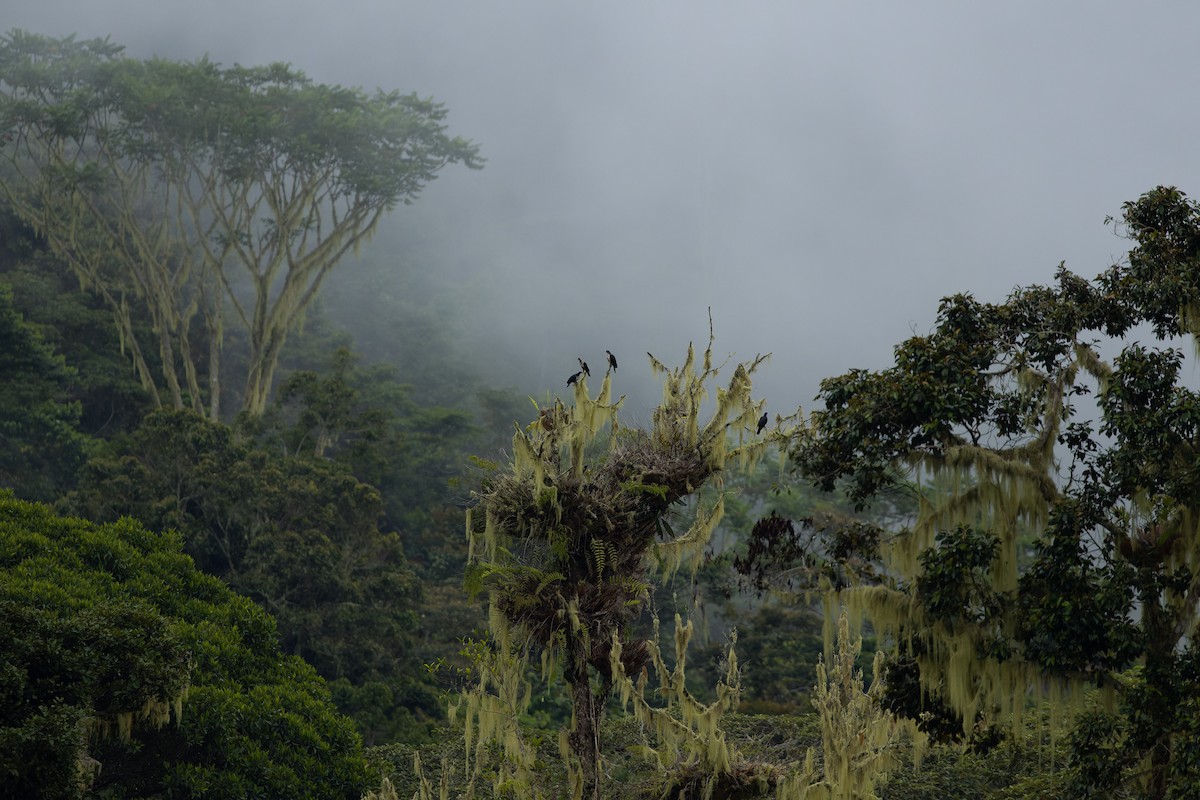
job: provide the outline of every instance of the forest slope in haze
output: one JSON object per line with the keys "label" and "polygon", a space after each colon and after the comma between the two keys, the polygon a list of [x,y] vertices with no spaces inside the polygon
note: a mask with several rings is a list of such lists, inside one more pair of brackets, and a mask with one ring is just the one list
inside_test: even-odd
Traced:
{"label": "forest slope in haze", "polygon": [[[713,353],[719,329],[658,355],[589,352],[562,366],[561,389],[538,398],[485,380],[468,327],[453,326],[480,298],[450,290],[417,247],[367,255],[369,307],[343,292],[332,308],[359,317],[346,326],[321,303],[324,280],[448,166],[482,167],[481,147],[448,131],[447,109],[428,97],[318,85],[290,66],[244,67],[126,58],[116,44],[9,33],[0,45],[0,605],[0,747],[4,793],[60,797],[389,797],[396,792],[488,797],[613,796],[616,791],[685,797],[1195,797],[1199,785],[1200,397],[1188,384],[1180,341],[1200,333],[1200,207],[1174,187],[1155,187],[1120,210],[1129,256],[1089,280],[1064,269],[993,304],[962,293],[941,299],[934,328],[897,344],[892,366],[827,377],[807,414],[755,394],[768,355],[723,360]],[[627,422],[622,383],[648,370],[662,400]]]}

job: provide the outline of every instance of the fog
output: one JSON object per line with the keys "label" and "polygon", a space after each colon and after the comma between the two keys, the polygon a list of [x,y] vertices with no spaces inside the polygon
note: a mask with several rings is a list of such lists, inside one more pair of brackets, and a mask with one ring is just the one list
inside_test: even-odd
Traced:
{"label": "fog", "polygon": [[[773,413],[811,406],[820,379],[856,367],[885,367],[896,342],[932,327],[939,297],[961,291],[997,301],[1018,285],[1050,281],[1059,262],[1089,278],[1120,258],[1127,246],[1103,220],[1156,184],[1171,184],[1200,197],[1200,156],[1197,149],[1200,5],[1083,2],[925,3],[340,2],[29,0],[9,1],[4,25],[51,35],[108,36],[134,54],[251,65],[286,60],[320,82],[418,92],[446,103],[450,130],[478,142],[488,162],[484,170],[449,169],[371,245],[381,251],[412,245],[470,301],[471,314],[458,321],[491,381],[536,396],[563,390],[580,354],[596,369],[609,348],[622,360],[618,389],[640,405],[651,385],[644,352],[677,364],[690,340],[704,343],[711,306],[718,358],[774,353],[755,383]],[[359,275],[349,263],[331,278],[330,293],[353,293]]]}

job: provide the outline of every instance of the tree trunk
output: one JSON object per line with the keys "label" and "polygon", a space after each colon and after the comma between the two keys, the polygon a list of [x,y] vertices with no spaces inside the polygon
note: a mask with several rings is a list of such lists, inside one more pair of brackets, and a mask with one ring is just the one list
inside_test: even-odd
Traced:
{"label": "tree trunk", "polygon": [[221,391],[220,368],[221,343],[218,337],[210,335],[208,374],[209,390],[209,417],[214,422],[220,422],[220,398]]}
{"label": "tree trunk", "polygon": [[[1180,700],[1176,678],[1175,643],[1172,621],[1161,603],[1160,589],[1152,575],[1143,576],[1143,589],[1141,593],[1143,622],[1146,639],[1146,658],[1144,675],[1146,707],[1141,710],[1146,718],[1143,729],[1144,741],[1150,753],[1150,773],[1146,795],[1149,800],[1162,800],[1166,797],[1171,760],[1171,736],[1175,729],[1176,706]],[[1160,563],[1156,570],[1163,569]]]}
{"label": "tree trunk", "polygon": [[266,410],[272,388],[274,371],[286,337],[286,330],[271,329],[254,338],[262,343],[254,348],[251,354],[245,393],[242,406],[243,410],[254,416],[261,416]]}
{"label": "tree trunk", "polygon": [[584,779],[583,797],[600,800],[599,774],[600,770],[600,732],[607,692],[593,692],[590,678],[585,643],[576,636],[572,636],[568,649],[568,665],[564,672],[564,678],[570,687],[573,709],[573,728],[569,736],[569,743],[574,754],[579,760]]}
{"label": "tree trunk", "polygon": [[136,373],[142,386],[150,396],[155,408],[162,408],[162,401],[156,382],[144,357],[134,332],[128,309],[124,304],[116,304],[108,294],[104,292],[104,297],[109,303],[115,317],[121,344],[122,356],[128,346]]}

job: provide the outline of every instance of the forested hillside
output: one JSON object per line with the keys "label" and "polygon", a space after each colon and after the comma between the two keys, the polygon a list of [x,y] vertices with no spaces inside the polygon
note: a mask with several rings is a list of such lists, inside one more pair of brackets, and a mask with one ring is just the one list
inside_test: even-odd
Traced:
{"label": "forested hillside", "polygon": [[[448,111],[432,98],[320,85],[288,65],[247,67],[126,57],[117,44],[11,33],[0,39],[0,760],[0,795],[19,797],[728,797],[1199,798],[1200,402],[1183,364],[1200,319],[1200,207],[1175,188],[1157,187],[1124,205],[1117,221],[1130,253],[1091,280],[1062,269],[994,304],[961,293],[941,300],[935,328],[896,345],[892,366],[826,378],[814,410],[795,409],[755,392],[769,355],[721,359],[711,318],[706,340],[681,331],[673,353],[590,353],[562,366],[561,390],[544,397],[484,379],[467,326],[453,324],[481,298],[430,269],[421,245],[371,252],[370,234],[394,222],[443,169],[484,167],[484,147],[449,132]],[[662,383],[662,399],[646,414],[627,414],[622,383],[633,372]],[[327,276],[357,267],[364,282],[323,302]]]}

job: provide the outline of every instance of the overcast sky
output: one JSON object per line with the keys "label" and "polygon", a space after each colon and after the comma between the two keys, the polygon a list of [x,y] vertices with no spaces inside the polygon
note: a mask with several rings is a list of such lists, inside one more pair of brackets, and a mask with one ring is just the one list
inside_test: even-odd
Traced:
{"label": "overcast sky", "polygon": [[[407,214],[480,297],[497,375],[532,395],[560,389],[579,354],[598,364],[606,347],[617,353],[632,390],[646,380],[644,350],[676,364],[690,340],[704,342],[711,305],[719,355],[775,353],[755,384],[775,412],[810,406],[820,379],[856,367],[886,367],[896,342],[931,327],[939,297],[961,291],[999,301],[1015,286],[1050,280],[1059,261],[1090,278],[1122,255],[1126,245],[1102,221],[1158,183],[1200,196],[1199,4],[1088,2],[538,2],[229,0],[5,0],[4,25],[52,35],[110,36],[133,54],[248,64],[288,61],[318,81],[430,94],[448,105],[450,129],[479,143],[488,162],[482,172],[447,171]],[[354,281],[350,268],[335,280]]]}

